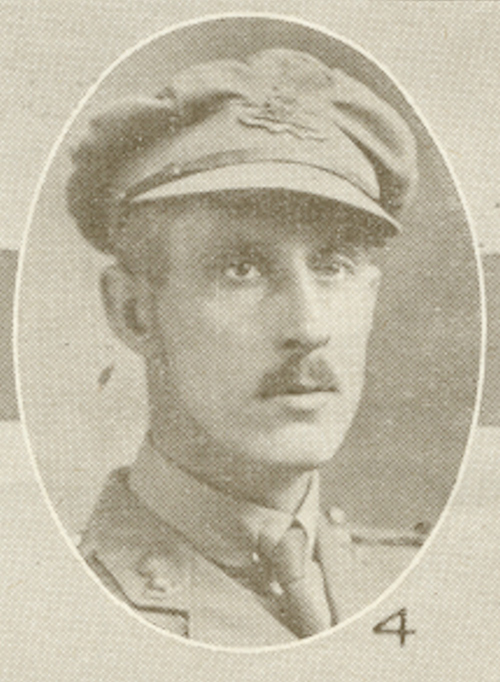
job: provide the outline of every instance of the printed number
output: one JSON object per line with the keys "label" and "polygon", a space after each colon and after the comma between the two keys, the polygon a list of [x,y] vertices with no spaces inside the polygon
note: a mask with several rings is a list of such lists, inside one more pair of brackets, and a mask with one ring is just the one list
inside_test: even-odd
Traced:
{"label": "printed number", "polygon": [[[397,612],[392,614],[387,618],[373,627],[373,632],[377,634],[394,634],[399,636],[400,640],[400,645],[404,646],[407,636],[411,634],[415,634],[417,630],[407,629],[407,612],[406,608],[403,608]],[[396,619],[400,623],[398,628],[385,627]]]}

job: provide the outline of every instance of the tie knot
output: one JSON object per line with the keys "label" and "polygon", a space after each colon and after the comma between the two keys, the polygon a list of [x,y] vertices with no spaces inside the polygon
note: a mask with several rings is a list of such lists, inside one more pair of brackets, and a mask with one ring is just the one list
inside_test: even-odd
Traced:
{"label": "tie knot", "polygon": [[306,557],[307,539],[305,530],[299,524],[293,524],[286,532],[274,549],[272,555],[272,563],[278,582],[283,586],[304,578]]}

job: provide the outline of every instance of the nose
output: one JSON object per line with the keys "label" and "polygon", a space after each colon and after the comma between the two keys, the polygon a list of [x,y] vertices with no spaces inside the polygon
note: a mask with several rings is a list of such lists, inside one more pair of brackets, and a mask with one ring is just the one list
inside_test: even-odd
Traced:
{"label": "nose", "polygon": [[282,290],[280,294],[281,302],[278,325],[279,330],[278,343],[281,348],[306,354],[316,349],[327,345],[330,340],[330,318],[328,306],[326,302],[326,293],[307,266],[301,264],[293,270],[292,274],[282,283]]}

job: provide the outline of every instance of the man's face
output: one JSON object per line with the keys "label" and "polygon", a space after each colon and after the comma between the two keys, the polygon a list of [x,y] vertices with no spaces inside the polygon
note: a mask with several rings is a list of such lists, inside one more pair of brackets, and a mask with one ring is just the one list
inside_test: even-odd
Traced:
{"label": "man's face", "polygon": [[169,269],[166,281],[155,293],[155,335],[159,350],[160,369],[165,383],[165,415],[175,403],[175,410],[190,420],[203,434],[224,450],[260,464],[296,467],[302,469],[316,467],[330,458],[340,445],[356,411],[363,383],[366,346],[370,330],[379,274],[362,249],[356,249],[338,237],[335,213],[314,222],[295,211],[284,210],[277,200],[260,209],[191,199],[187,208],[172,221],[164,208],[164,246]]}

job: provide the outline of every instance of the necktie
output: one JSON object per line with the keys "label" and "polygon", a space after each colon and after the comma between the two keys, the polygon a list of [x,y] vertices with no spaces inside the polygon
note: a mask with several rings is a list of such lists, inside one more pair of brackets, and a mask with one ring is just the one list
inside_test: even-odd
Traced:
{"label": "necktie", "polygon": [[286,624],[299,638],[307,637],[329,628],[332,624],[332,619],[324,591],[321,578],[318,580],[314,573],[320,569],[306,554],[307,538],[305,532],[299,524],[293,524],[287,531],[272,553],[271,560],[275,575],[283,591],[282,598]]}

